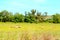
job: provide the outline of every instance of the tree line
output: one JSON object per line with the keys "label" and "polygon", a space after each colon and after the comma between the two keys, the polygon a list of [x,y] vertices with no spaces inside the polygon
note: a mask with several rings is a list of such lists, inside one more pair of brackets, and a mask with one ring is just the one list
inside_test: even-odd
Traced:
{"label": "tree line", "polygon": [[37,11],[34,9],[33,9],[29,12],[25,12],[24,15],[19,13],[12,14],[14,13],[10,12],[6,11],[8,10],[4,10],[0,12],[0,22],[21,22],[34,23],[40,23],[44,22],[55,23],[60,23],[60,14],[57,13],[53,15],[48,15],[47,11],[46,13],[45,11],[42,15],[42,13]]}

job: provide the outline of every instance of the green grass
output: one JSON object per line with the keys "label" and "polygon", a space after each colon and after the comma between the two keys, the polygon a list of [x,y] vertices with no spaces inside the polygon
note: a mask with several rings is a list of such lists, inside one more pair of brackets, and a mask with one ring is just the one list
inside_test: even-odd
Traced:
{"label": "green grass", "polygon": [[[6,22],[6,23],[0,22],[0,40],[3,40],[4,39],[4,40],[24,40],[25,39],[25,40],[31,40],[32,38],[33,40],[37,40],[39,38],[39,35],[41,35],[42,34],[43,35],[45,33],[45,34],[49,34],[49,33],[53,35],[59,35],[60,38],[60,24],[53,24],[53,23],[38,23],[37,25],[36,23],[12,23],[12,22]],[[21,26],[21,28],[15,28],[16,25]],[[37,36],[37,37],[36,36]],[[29,39],[30,38],[30,39]],[[35,39],[34,39],[35,38]]]}

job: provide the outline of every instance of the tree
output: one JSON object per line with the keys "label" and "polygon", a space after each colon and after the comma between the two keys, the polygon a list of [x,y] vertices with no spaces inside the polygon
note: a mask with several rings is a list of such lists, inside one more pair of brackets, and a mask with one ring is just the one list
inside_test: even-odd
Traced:
{"label": "tree", "polygon": [[38,22],[42,22],[43,21],[42,18],[41,12],[37,12],[37,14],[36,18]]}
{"label": "tree", "polygon": [[25,11],[25,22],[30,22],[31,23],[35,22],[35,15],[36,11],[35,10],[31,10],[31,12],[27,12],[27,14]]}
{"label": "tree", "polygon": [[25,22],[29,22],[29,18],[27,12],[25,12],[24,21]]}
{"label": "tree", "polygon": [[1,17],[0,15],[1,19],[0,17],[1,21],[3,21],[4,22],[9,21],[8,15],[9,17],[9,12],[5,10],[4,10],[1,12],[0,13]]}
{"label": "tree", "polygon": [[32,9],[31,11],[32,15],[35,15],[36,11],[37,10]]}
{"label": "tree", "polygon": [[14,16],[12,12],[9,12],[8,19],[9,17],[9,22],[13,22],[14,20]]}
{"label": "tree", "polygon": [[14,16],[14,22],[23,22],[24,20],[24,16],[22,14],[16,13]]}
{"label": "tree", "polygon": [[60,23],[60,14],[56,13],[58,14],[53,15],[53,23]]}
{"label": "tree", "polygon": [[1,11],[0,14],[0,20],[2,23],[3,17]]}

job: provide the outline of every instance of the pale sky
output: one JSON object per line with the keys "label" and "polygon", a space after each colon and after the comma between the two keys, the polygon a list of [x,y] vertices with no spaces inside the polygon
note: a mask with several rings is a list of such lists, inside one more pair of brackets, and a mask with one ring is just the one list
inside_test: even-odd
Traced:
{"label": "pale sky", "polygon": [[60,13],[60,0],[0,0],[0,11],[5,10],[7,10],[14,13],[16,12],[23,13],[26,11],[30,11],[31,9],[35,9],[39,11],[40,12],[48,12],[49,14]]}

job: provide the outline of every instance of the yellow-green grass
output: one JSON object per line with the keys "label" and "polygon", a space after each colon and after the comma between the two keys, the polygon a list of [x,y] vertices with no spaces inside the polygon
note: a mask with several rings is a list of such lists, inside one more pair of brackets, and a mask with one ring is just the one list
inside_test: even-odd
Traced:
{"label": "yellow-green grass", "polygon": [[[37,23],[39,24],[33,23],[14,23],[8,22],[4,23],[0,22],[0,31],[60,31],[60,24],[47,23]],[[20,26],[20,28],[16,28],[15,29],[16,24],[18,26]],[[10,28],[13,27],[14,27],[14,28]]]}
{"label": "yellow-green grass", "polygon": [[[56,33],[60,33],[60,24],[47,23],[37,23],[39,24],[33,23],[18,23],[6,22],[7,23],[0,22],[0,31],[9,32],[9,31],[14,32],[14,31],[25,32],[26,31],[31,33],[32,32],[49,32]],[[18,26],[20,26],[20,28],[15,28],[16,24]]]}
{"label": "yellow-green grass", "polygon": [[[23,39],[29,40],[28,38],[29,36],[30,40],[31,40],[31,39],[34,40],[38,40],[40,37],[38,36],[44,35],[45,33],[45,35],[49,34],[50,36],[49,32],[50,33],[54,35],[59,35],[60,38],[60,24],[47,23],[36,23],[38,24],[34,23],[18,23],[6,22],[7,23],[0,22],[0,40],[4,40],[2,39],[7,40],[25,40]],[[18,26],[20,26],[20,28],[16,28],[16,24]],[[36,39],[34,39],[34,38],[35,38]]]}

